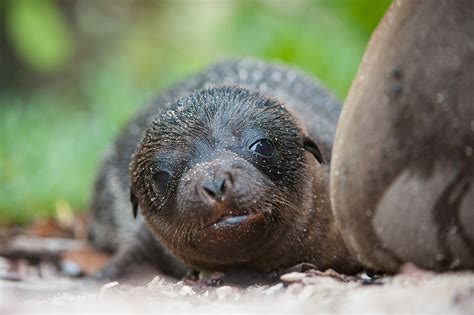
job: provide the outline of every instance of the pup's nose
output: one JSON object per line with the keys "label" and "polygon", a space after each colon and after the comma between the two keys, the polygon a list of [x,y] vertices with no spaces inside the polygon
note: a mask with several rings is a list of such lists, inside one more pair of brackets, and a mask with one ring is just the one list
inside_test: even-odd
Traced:
{"label": "pup's nose", "polygon": [[227,180],[226,180],[225,176],[219,176],[214,178],[208,179],[203,183],[202,187],[205,193],[210,197],[215,200],[219,202],[223,200],[226,192],[229,181]]}

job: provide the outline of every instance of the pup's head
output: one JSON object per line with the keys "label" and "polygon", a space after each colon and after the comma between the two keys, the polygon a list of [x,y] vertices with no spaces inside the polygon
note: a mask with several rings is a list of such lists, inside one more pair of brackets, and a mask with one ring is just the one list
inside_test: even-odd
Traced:
{"label": "pup's head", "polygon": [[135,216],[138,207],[152,232],[178,257],[195,267],[214,270],[224,270],[231,266],[249,262],[270,250],[273,244],[283,237],[308,205],[303,205],[303,192],[314,173],[314,167],[322,167],[323,158],[315,143],[305,136],[293,117],[282,104],[257,92],[234,86],[222,86],[201,90],[175,101],[167,112],[157,118],[145,134],[134,155],[130,167],[131,195]]}

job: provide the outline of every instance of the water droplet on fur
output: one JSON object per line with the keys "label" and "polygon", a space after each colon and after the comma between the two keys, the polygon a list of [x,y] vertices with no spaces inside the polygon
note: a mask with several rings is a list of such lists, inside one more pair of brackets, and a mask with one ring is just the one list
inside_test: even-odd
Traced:
{"label": "water droplet on fur", "polygon": [[452,234],[456,234],[458,230],[458,226],[455,225],[451,227],[450,232]]}
{"label": "water droplet on fur", "polygon": [[468,146],[466,146],[465,151],[466,156],[468,156],[468,157],[472,155],[473,149],[472,147]]}
{"label": "water droplet on fur", "polygon": [[438,261],[442,261],[444,259],[445,255],[442,253],[438,253],[437,255],[436,253],[435,260]]}
{"label": "water droplet on fur", "polygon": [[444,92],[439,92],[436,94],[436,98],[438,102],[439,103],[443,103],[446,98],[446,96]]}

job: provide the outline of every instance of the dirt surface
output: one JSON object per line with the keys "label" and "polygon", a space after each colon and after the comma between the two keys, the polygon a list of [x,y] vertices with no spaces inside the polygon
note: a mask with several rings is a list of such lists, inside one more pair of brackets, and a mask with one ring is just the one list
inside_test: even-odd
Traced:
{"label": "dirt surface", "polygon": [[431,313],[474,314],[474,274],[465,272],[444,274],[399,275],[378,280],[377,284],[364,284],[360,279],[348,282],[326,275],[318,275],[311,271],[304,274],[292,274],[293,279],[270,286],[254,286],[246,288],[240,288],[228,286],[213,287],[170,280],[158,276],[139,285],[126,285],[114,282],[99,286],[83,280],[58,279],[50,280],[35,279],[19,282],[0,280],[0,314],[70,312],[70,311],[88,313],[92,312],[149,313],[201,312],[276,313],[299,313],[314,312],[337,313],[378,313],[382,314],[399,313]]}
{"label": "dirt surface", "polygon": [[0,314],[67,313],[177,313],[214,312],[249,313],[306,313],[311,312],[338,313],[375,313],[386,314],[413,313],[474,314],[474,272],[458,272],[438,274],[421,270],[411,265],[406,265],[397,276],[385,276],[373,279],[364,274],[353,277],[341,275],[331,270],[323,272],[311,269],[303,273],[292,273],[283,275],[278,283],[271,285],[256,285],[245,288],[225,285],[211,286],[201,281],[179,281],[165,277],[151,270],[145,271],[140,267],[141,273],[122,280],[102,284],[81,277],[100,268],[110,257],[88,247],[80,233],[67,233],[53,225],[45,229],[31,228],[26,230],[16,229],[2,229],[0,235],[2,242],[0,246]]}

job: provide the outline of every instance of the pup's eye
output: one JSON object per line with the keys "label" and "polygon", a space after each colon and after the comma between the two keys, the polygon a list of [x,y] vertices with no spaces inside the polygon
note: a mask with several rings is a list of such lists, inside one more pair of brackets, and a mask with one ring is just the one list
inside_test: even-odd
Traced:
{"label": "pup's eye", "polygon": [[160,170],[153,174],[152,178],[152,182],[155,193],[159,194],[163,194],[166,190],[168,186],[169,181],[171,177],[171,175],[168,171],[162,170]]}
{"label": "pup's eye", "polygon": [[249,150],[255,153],[264,157],[271,158],[274,154],[274,148],[272,142],[268,139],[259,139],[252,144],[250,145]]}

